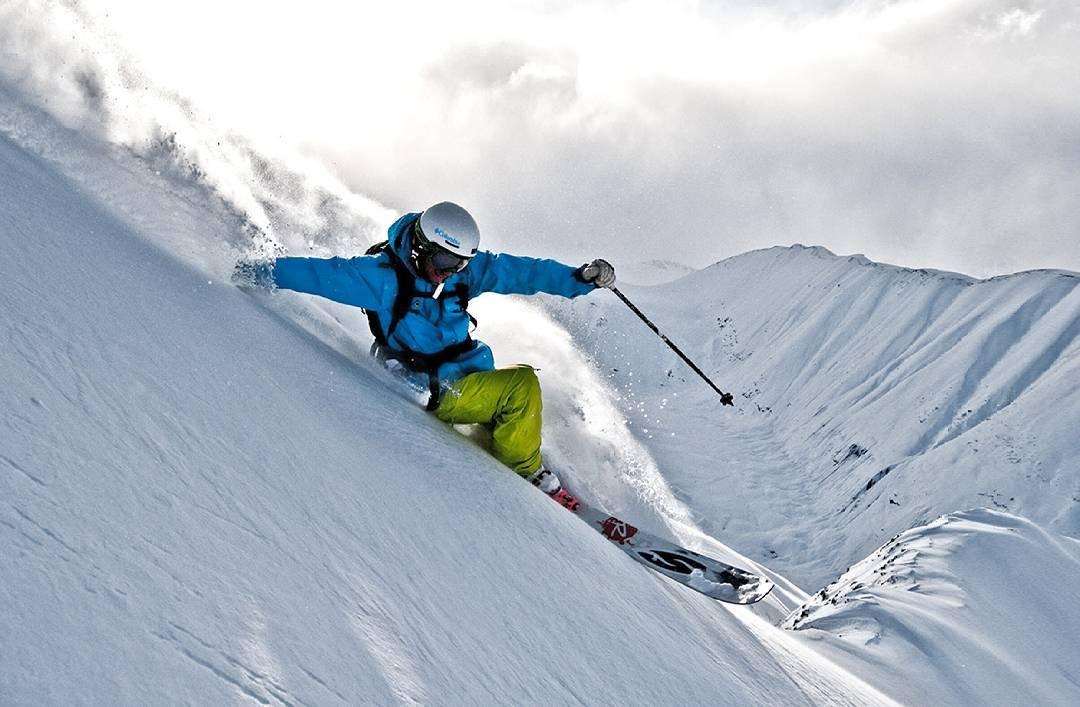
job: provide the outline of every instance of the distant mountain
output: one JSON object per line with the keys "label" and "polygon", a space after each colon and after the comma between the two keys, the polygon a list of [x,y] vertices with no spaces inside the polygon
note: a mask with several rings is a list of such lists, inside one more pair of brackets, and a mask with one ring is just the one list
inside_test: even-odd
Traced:
{"label": "distant mountain", "polygon": [[901,702],[947,704],[1067,704],[1080,699],[1075,613],[1072,609],[1080,568],[1080,274],[1066,271],[1038,271],[980,280],[955,273],[907,269],[834,254],[822,247],[774,247],[737,256],[663,286],[623,290],[724,389],[735,393],[736,408],[728,407],[615,298],[548,305],[621,393],[621,408],[669,484],[701,529],[817,594],[782,623],[813,647]]}
{"label": "distant mountain", "polygon": [[1023,515],[1069,536],[1080,536],[1080,338],[1080,274],[1063,271],[1028,272],[981,281],[961,275],[876,264],[861,256],[839,257],[822,248],[775,247],[736,256],[664,286],[624,291],[724,389],[736,393],[737,408],[721,408],[715,395],[614,297],[553,304],[552,308],[625,394],[625,411],[650,437],[649,446],[666,478],[712,532],[806,586],[821,585],[894,534],[954,511],[983,505]]}

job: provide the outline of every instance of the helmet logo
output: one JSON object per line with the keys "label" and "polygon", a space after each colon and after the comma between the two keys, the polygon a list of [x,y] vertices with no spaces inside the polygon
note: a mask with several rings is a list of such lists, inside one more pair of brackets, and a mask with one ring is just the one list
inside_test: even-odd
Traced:
{"label": "helmet logo", "polygon": [[460,247],[461,243],[460,241],[449,234],[443,229],[440,227],[434,227],[434,234],[442,238],[451,245],[456,247]]}

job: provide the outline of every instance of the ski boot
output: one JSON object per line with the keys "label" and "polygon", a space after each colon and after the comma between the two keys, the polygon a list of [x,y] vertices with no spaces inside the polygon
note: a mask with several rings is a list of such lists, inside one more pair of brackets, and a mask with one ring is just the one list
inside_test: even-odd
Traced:
{"label": "ski boot", "polygon": [[552,472],[542,467],[537,472],[528,478],[531,483],[552,498],[558,503],[571,511],[576,511],[580,502],[565,490],[562,486],[557,476]]}

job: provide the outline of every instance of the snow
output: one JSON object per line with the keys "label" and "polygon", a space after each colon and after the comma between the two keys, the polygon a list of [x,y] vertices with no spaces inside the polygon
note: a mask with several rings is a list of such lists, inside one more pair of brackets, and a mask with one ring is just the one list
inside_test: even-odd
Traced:
{"label": "snow", "polygon": [[390,218],[387,210],[297,163],[225,139],[225,156],[207,161],[215,136],[198,132],[195,143],[100,142],[97,129],[65,127],[0,81],[0,503],[0,701],[4,704],[453,704],[468,703],[705,704],[1074,703],[1080,700],[1075,607],[1080,577],[1080,437],[1080,296],[1077,273],[1047,270],[982,281],[952,273],[907,270],[802,245],[755,251],[699,270],[622,289],[738,403],[729,409],[614,297],[602,292],[575,301],[481,297],[472,306],[500,362],[537,364],[545,390],[545,455],[568,488],[647,531],[769,576],[778,587],[757,607],[728,607],[651,572],[490,459],[476,430],[452,430],[437,422],[365,354],[370,339],[362,313],[292,293],[248,293],[227,283],[234,259],[255,249],[360,253]]}
{"label": "snow", "polygon": [[909,270],[831,254],[824,249],[793,246],[743,254],[663,287],[623,289],[627,295],[724,390],[735,392],[736,410],[721,407],[717,396],[615,299],[551,304],[551,309],[620,392],[633,427],[640,431],[671,489],[706,530],[805,587],[820,587],[894,534],[953,511],[985,505],[1022,515],[1072,537],[1079,535],[1080,379],[1080,275],[1063,271],[1040,271],[982,281],[955,274]]}
{"label": "snow", "polygon": [[[980,509],[946,515],[928,525],[905,532],[856,565],[783,623],[807,635],[817,648],[860,671],[874,670],[873,683],[887,685],[889,693],[907,703],[921,702],[930,688],[937,704],[1060,704],[1064,695],[1074,694],[1080,681],[1080,664],[1074,659],[1080,624],[1075,608],[1080,598],[1080,541],[1047,532],[1030,521],[998,511]],[[917,666],[920,674],[914,682],[906,671],[895,670],[900,665]]]}
{"label": "snow", "polygon": [[221,281],[236,219],[169,175],[156,176],[134,157],[60,128],[8,92],[0,105],[0,188],[3,352],[0,553],[0,694],[5,704],[142,704],[256,702],[267,704],[636,702],[885,703],[888,699],[765,623],[753,629],[717,603],[645,570],[584,524],[500,467],[482,450],[425,414],[364,356],[343,356],[343,327],[318,308],[298,316],[299,298],[249,295]]}
{"label": "snow", "polygon": [[705,594],[709,594],[719,597],[730,597],[735,600],[738,596],[738,591],[731,583],[715,582],[707,578],[701,570],[694,570],[691,574],[688,583],[688,585]]}

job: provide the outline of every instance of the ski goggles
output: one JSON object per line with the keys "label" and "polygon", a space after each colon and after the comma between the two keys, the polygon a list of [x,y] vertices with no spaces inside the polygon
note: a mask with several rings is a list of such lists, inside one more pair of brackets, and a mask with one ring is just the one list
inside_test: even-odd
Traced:
{"label": "ski goggles", "polygon": [[468,264],[470,259],[459,256],[437,246],[434,246],[435,250],[427,254],[428,259],[433,269],[440,273],[454,273],[462,271]]}
{"label": "ski goggles", "polygon": [[435,271],[443,274],[460,272],[467,266],[471,258],[461,256],[451,252],[427,239],[417,220],[413,229],[413,248],[420,255],[427,259]]}

